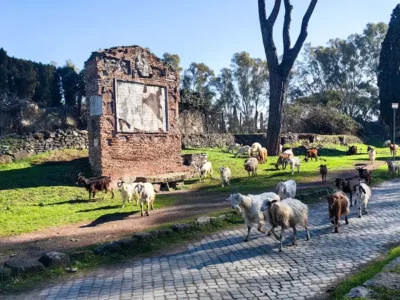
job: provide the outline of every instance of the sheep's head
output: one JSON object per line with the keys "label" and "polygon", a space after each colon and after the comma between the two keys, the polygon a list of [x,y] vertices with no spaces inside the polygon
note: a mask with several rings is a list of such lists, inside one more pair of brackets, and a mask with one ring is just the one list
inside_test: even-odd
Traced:
{"label": "sheep's head", "polygon": [[219,168],[219,170],[221,174],[225,171],[225,167],[223,166]]}
{"label": "sheep's head", "polygon": [[82,175],[81,171],[77,176],[76,181],[76,185],[80,184],[78,183],[83,183],[84,179],[83,181],[84,177]]}
{"label": "sheep's head", "polygon": [[136,192],[140,195],[142,192],[144,188],[144,184],[142,183],[136,183],[138,184],[134,187],[134,191],[138,191]]}
{"label": "sheep's head", "polygon": [[119,179],[117,183],[118,188],[121,189],[125,183],[126,182],[121,179]]}
{"label": "sheep's head", "polygon": [[356,185],[355,187],[354,185],[353,191],[354,191],[357,198],[359,198],[363,195],[361,194],[366,194],[366,192],[364,188],[363,189],[362,185]]}
{"label": "sheep's head", "polygon": [[277,193],[282,200],[284,196],[284,195],[287,191],[287,188],[284,182],[280,182],[280,184],[279,182],[276,188]]}
{"label": "sheep's head", "polygon": [[229,198],[226,199],[227,201],[231,201],[231,205],[233,210],[235,210],[239,212],[242,212],[241,205],[243,203],[244,199],[245,196],[239,193],[233,193],[235,194],[231,194]]}
{"label": "sheep's head", "polygon": [[264,212],[270,209],[271,209],[271,208],[274,204],[278,202],[278,200],[274,199],[275,200],[270,199],[266,199],[266,201],[265,199],[262,205],[261,210],[263,212]]}

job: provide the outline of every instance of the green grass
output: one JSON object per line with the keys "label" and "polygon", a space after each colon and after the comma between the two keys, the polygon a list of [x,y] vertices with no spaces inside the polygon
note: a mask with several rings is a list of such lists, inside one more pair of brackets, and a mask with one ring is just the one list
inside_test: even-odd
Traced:
{"label": "green grass", "polygon": [[[20,234],[51,227],[80,222],[94,222],[99,221],[106,222],[121,219],[139,213],[139,207],[128,204],[122,210],[120,194],[116,191],[114,200],[110,199],[110,194],[103,200],[88,203],[88,194],[84,188],[75,186],[76,174],[81,171],[90,176],[87,151],[71,150],[67,149],[45,153],[20,161],[0,166],[0,225],[0,237]],[[259,165],[258,177],[249,177],[243,166],[245,159],[236,158],[220,149],[206,149],[184,150],[183,153],[193,153],[206,152],[214,168],[214,180],[206,179],[206,183],[199,183],[197,178],[187,180],[182,189],[205,189],[213,193],[225,192],[230,189],[221,187],[218,170],[220,166],[227,166],[231,168],[233,176],[231,184],[243,193],[250,192],[255,193],[276,187],[277,182],[291,178],[300,183],[320,180],[318,168],[320,163],[326,163],[330,172],[339,170],[354,169],[354,164],[366,162],[368,158],[366,151],[368,146],[359,144],[357,148],[361,148],[365,154],[350,156],[345,155],[347,147],[335,145],[328,145],[320,151],[320,157],[327,160],[323,162],[302,162],[300,175],[296,173],[292,178],[289,169],[276,171],[273,165],[276,161],[277,157],[269,157],[267,163]],[[172,195],[158,195],[155,204],[155,209],[176,204],[178,200]],[[384,165],[373,173],[375,183],[390,178]],[[390,157],[388,149],[377,148],[379,160]],[[101,192],[96,198],[102,198]]]}
{"label": "green grass", "polygon": [[[380,272],[385,265],[395,258],[400,256],[400,246],[392,248],[387,255],[378,260],[374,262],[369,264],[361,270],[347,279],[343,281],[338,285],[328,299],[336,300],[345,299],[345,295],[353,288],[361,285],[366,281],[372,278],[376,274]],[[388,289],[383,288],[381,289],[376,289],[379,296],[375,299],[400,299],[400,295],[399,291],[394,292]],[[397,298],[392,298],[395,294]]]}

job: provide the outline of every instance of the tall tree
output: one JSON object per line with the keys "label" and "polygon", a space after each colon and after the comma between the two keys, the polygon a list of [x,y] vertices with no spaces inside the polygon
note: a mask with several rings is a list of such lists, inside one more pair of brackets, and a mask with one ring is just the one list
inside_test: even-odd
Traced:
{"label": "tall tree", "polygon": [[274,6],[271,13],[267,19],[265,0],[258,0],[258,7],[260,24],[263,42],[269,70],[269,79],[270,97],[267,136],[267,146],[269,155],[276,155],[278,152],[280,136],[282,125],[282,114],[283,103],[286,97],[288,84],[288,77],[295,61],[305,41],[308,34],[307,30],[309,21],[318,0],[311,0],[308,8],[304,16],[302,21],[300,33],[294,46],[292,47],[289,33],[291,21],[291,14],[293,7],[290,3],[290,0],[284,0],[285,12],[283,28],[283,54],[282,61],[279,63],[277,52],[273,37],[273,30],[281,5],[282,0],[275,0]]}
{"label": "tall tree", "polygon": [[[393,11],[386,36],[382,44],[378,70],[378,81],[381,118],[389,125],[392,119],[391,115],[392,111],[391,107],[391,103],[400,103],[400,27],[400,4],[398,4]],[[397,116],[397,121],[400,119]]]}
{"label": "tall tree", "polygon": [[179,74],[182,70],[182,68],[180,66],[180,59],[179,55],[175,54],[171,54],[166,52],[166,53],[163,54],[163,59],[162,59],[164,62],[170,64]]}

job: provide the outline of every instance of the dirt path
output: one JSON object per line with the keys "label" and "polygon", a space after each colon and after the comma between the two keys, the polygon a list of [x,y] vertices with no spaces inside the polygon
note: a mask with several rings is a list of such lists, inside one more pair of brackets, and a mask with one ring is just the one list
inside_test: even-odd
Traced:
{"label": "dirt path", "polygon": [[[116,219],[111,216],[104,215],[98,219],[91,222],[84,222],[67,225],[59,227],[49,228],[30,233],[0,239],[0,262],[4,261],[11,256],[22,258],[28,257],[37,259],[44,251],[64,251],[104,242],[114,240],[167,223],[174,222],[191,217],[211,213],[224,208],[229,208],[229,203],[223,200],[229,195],[229,190],[222,193],[212,193],[205,191],[197,191],[185,190],[171,193],[177,198],[178,205],[171,207],[155,210],[150,217],[141,218],[136,211],[126,218],[122,219]],[[315,178],[310,178],[311,182],[298,185],[298,189],[319,188],[333,184],[334,177],[346,177],[358,174],[354,169],[335,172],[331,172],[327,179],[327,183],[322,183],[317,173]],[[383,162],[376,162],[374,166],[376,168],[380,166]]]}

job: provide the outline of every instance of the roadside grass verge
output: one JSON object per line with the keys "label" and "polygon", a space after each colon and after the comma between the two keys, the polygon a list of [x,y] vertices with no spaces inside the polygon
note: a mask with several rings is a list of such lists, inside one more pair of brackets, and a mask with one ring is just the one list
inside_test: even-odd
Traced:
{"label": "roadside grass verge", "polygon": [[[375,261],[368,264],[358,272],[341,282],[339,284],[334,290],[329,297],[329,299],[334,300],[338,300],[345,299],[345,295],[353,288],[361,285],[366,281],[372,278],[376,274],[380,272],[384,266],[394,259],[400,256],[400,246],[396,246],[389,250],[389,251],[386,255]],[[395,292],[385,289],[376,289],[376,290],[380,296],[375,299],[399,299],[400,295],[399,291]],[[393,294],[397,296],[397,298],[392,298]]]}
{"label": "roadside grass verge", "polygon": [[[188,231],[179,233],[175,232],[168,236],[154,238],[149,242],[137,244],[133,247],[128,249],[123,248],[116,253],[108,253],[104,255],[93,255],[81,261],[72,263],[71,266],[78,268],[78,274],[84,271],[89,271],[101,266],[106,266],[111,267],[128,259],[134,259],[148,257],[159,254],[166,254],[180,244],[185,245],[180,251],[187,251],[187,244],[191,242],[197,242],[204,237],[215,233],[222,230],[232,228],[241,225],[243,222],[242,217],[234,212],[228,211],[226,220],[218,220],[207,225],[191,227]],[[62,268],[46,269],[29,277],[20,279],[16,279],[12,282],[0,282],[0,294],[21,293],[43,286],[50,280],[70,278],[76,275],[68,273]],[[92,250],[99,245],[92,245],[87,247],[74,250]],[[151,230],[152,231],[168,227],[172,224],[165,224]],[[182,220],[183,223],[193,222],[196,218],[192,218]],[[209,216],[218,216],[224,213],[222,211]]]}

